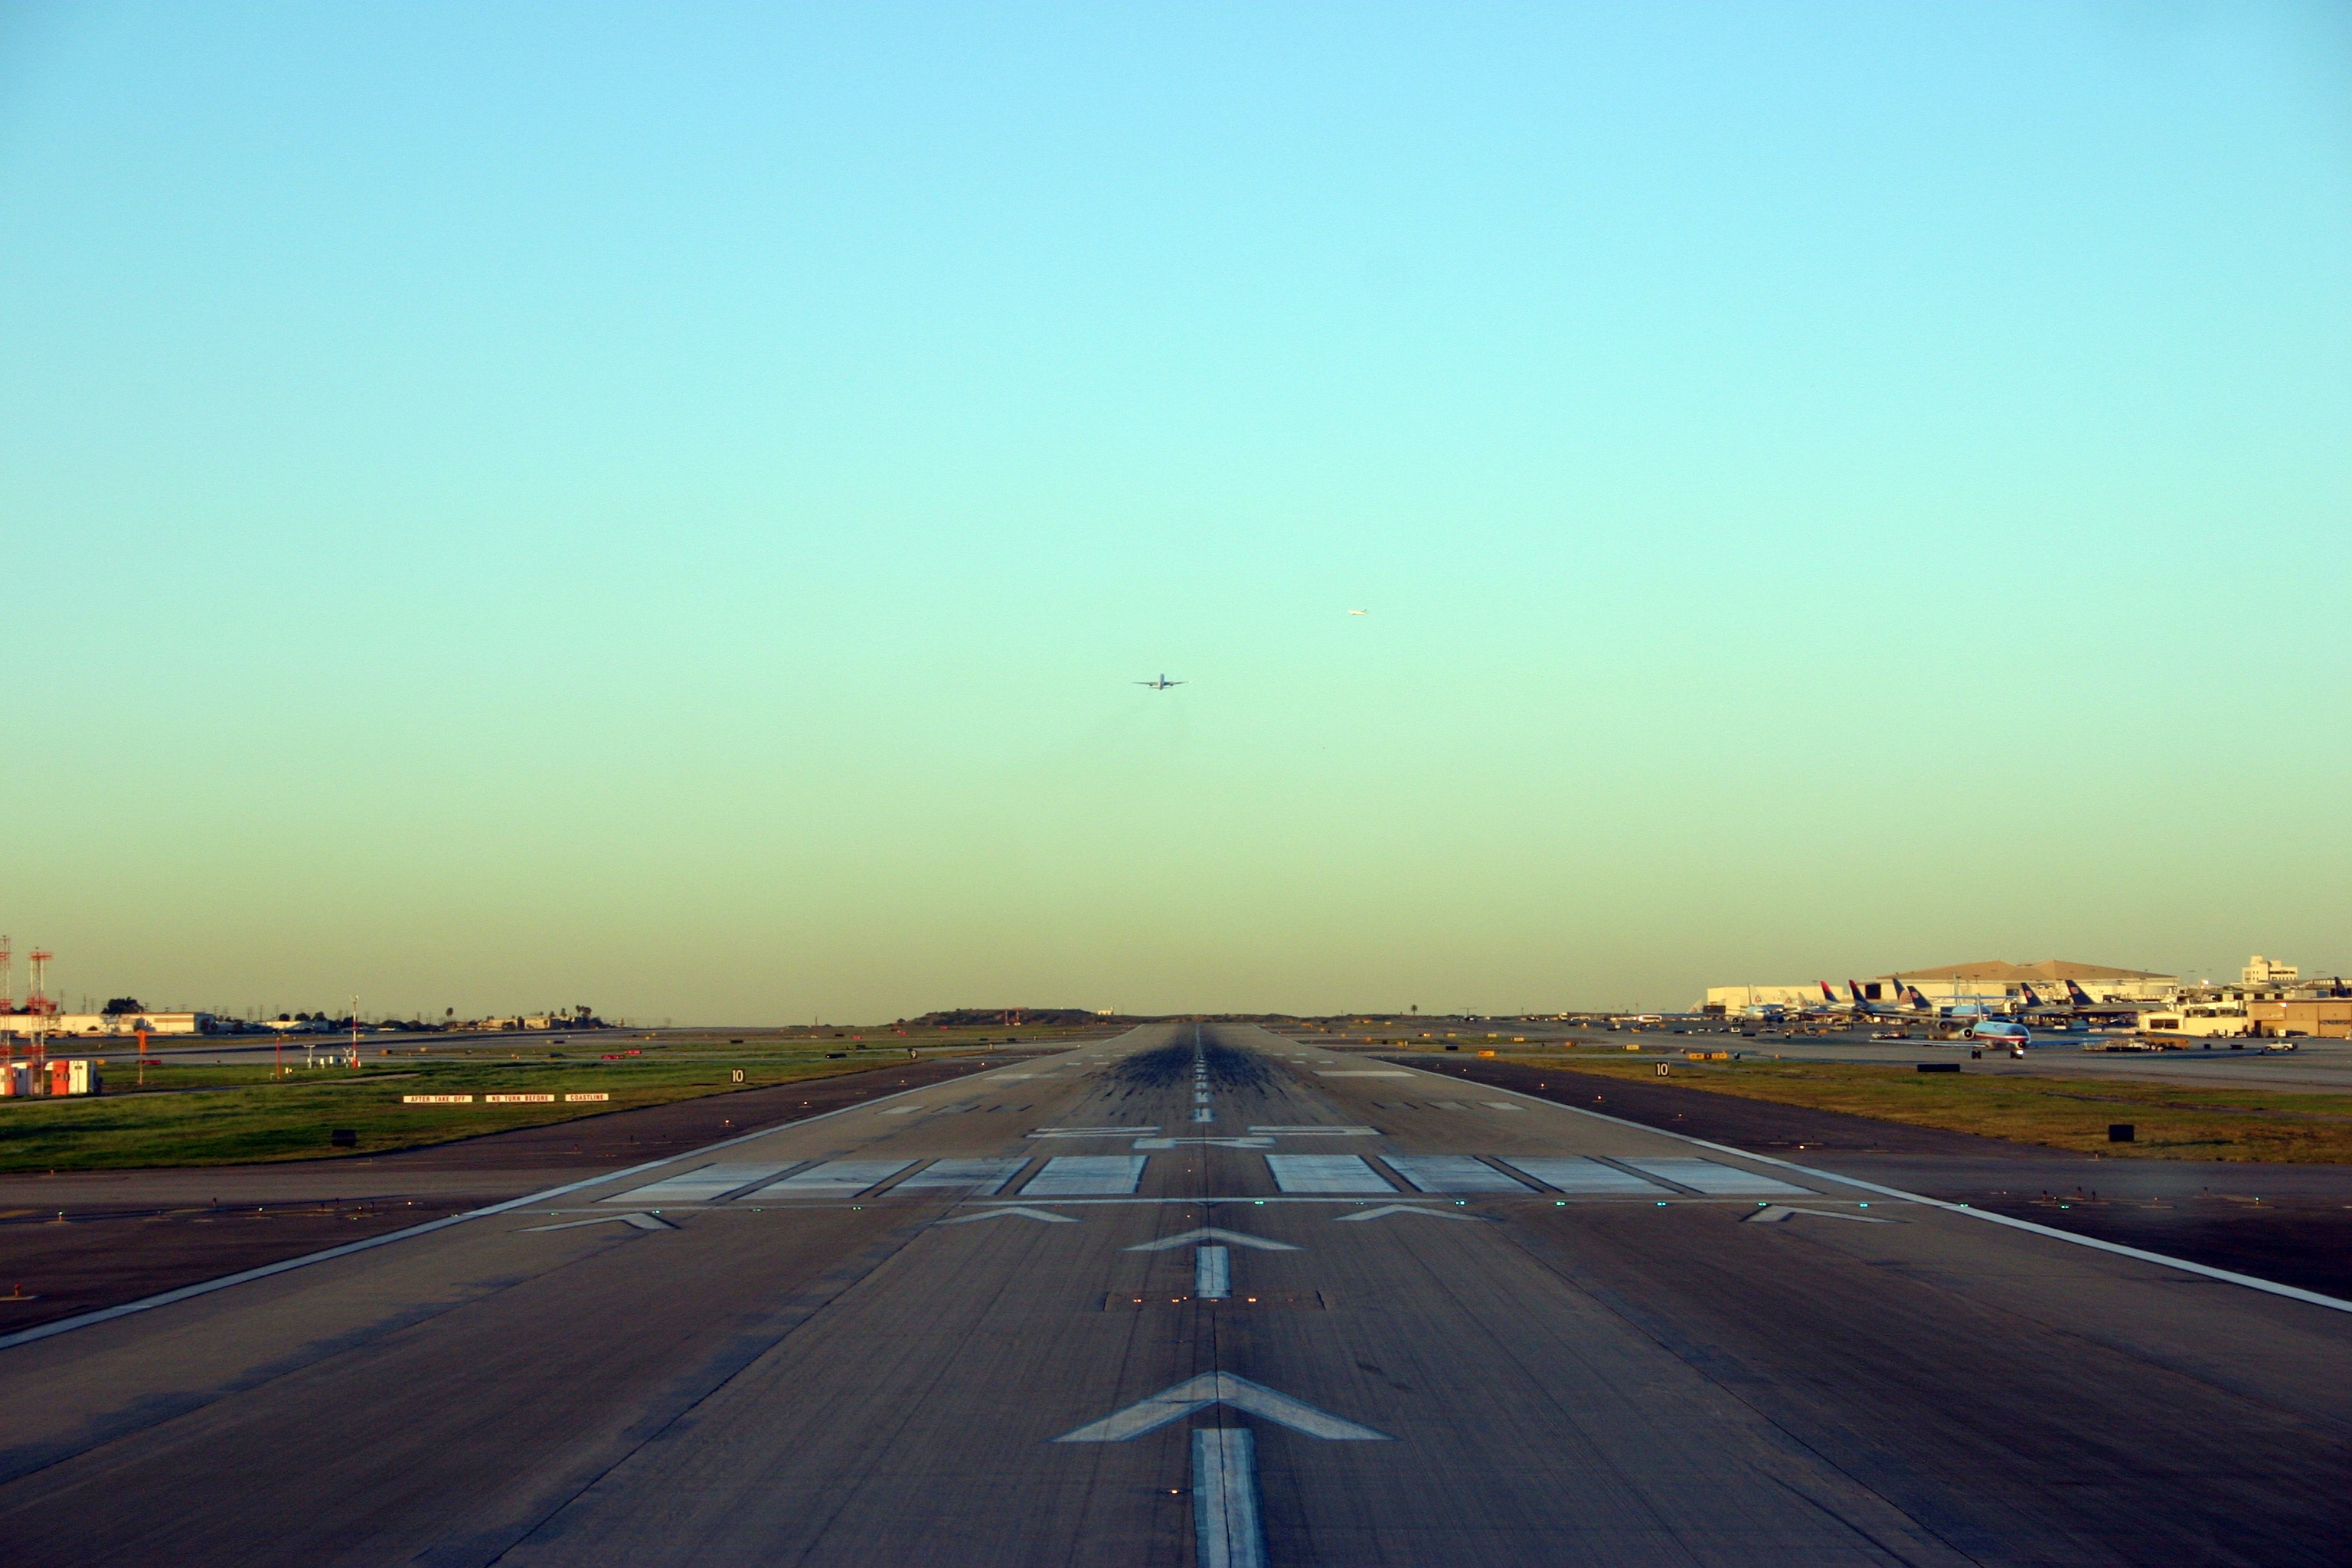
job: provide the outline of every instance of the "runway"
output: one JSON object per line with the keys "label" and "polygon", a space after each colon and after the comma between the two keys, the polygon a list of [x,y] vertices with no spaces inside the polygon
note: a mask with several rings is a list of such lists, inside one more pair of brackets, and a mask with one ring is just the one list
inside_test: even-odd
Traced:
{"label": "runway", "polygon": [[1229,1025],[1170,1025],[746,1136],[382,1247],[0,1350],[0,1534],[12,1563],[834,1564],[1372,1565],[2336,1563],[2352,1531],[2352,1314],[2031,1234],[1516,1095]]}

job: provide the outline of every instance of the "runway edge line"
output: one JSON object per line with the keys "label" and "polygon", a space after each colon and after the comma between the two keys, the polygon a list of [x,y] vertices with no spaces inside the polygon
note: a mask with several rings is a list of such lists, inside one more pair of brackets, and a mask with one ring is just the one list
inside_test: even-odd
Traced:
{"label": "runway edge line", "polygon": [[803,1126],[940,1086],[928,1083],[793,1121],[780,1123],[676,1154],[380,1236],[247,1270],[0,1336],[0,1351],[172,1304],[212,1292],[426,1235],[467,1222],[536,1205],[582,1189],[628,1177],[772,1134],[787,1127]]}
{"label": "runway edge line", "polygon": [[[1964,1205],[1938,1199],[1662,1129],[1553,1100],[1502,1086],[1481,1086],[1546,1106],[1825,1180],[2074,1245],[2168,1268],[2335,1310],[2352,1313],[2352,1301],[2139,1248],[2073,1233]],[[1456,1081],[1431,1069],[1414,1067],[1408,1069],[1448,1082]]]}

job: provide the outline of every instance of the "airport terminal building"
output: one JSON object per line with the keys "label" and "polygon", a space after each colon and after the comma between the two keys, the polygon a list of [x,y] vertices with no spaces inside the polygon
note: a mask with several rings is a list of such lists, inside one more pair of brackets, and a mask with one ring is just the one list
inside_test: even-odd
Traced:
{"label": "airport terminal building", "polygon": [[86,1014],[14,1013],[0,1013],[0,1035],[29,1036],[37,1033],[53,1037],[91,1035],[128,1036],[143,1030],[150,1035],[194,1035],[213,1032],[214,1015],[191,1012],[163,1012]]}
{"label": "airport terminal building", "polygon": [[[2135,1006],[2160,1002],[2176,993],[2182,984],[2180,976],[2053,959],[2026,965],[1991,960],[1889,973],[1855,981],[1865,1001],[1899,1006],[1906,987],[1915,988],[1932,1006],[1948,1007],[1969,1002],[1997,1007],[2024,1005],[2024,990],[2030,986],[2045,1004],[2063,1004],[2067,996],[2065,983],[2071,980],[2096,1003]],[[1751,1007],[1775,1006],[1793,1011],[1824,1005],[1819,980],[1792,984],[1754,984],[1709,987],[1701,1010],[1737,1016]],[[1825,976],[1842,1005],[1846,999],[1845,976]]]}

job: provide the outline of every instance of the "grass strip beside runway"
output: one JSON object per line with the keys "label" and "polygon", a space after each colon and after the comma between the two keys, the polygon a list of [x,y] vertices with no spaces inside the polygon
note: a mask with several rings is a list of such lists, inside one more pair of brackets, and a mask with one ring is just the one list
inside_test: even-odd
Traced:
{"label": "grass strip beside runway", "polygon": [[[147,1089],[179,1092],[111,1092],[95,1099],[0,1100],[0,1173],[209,1165],[320,1158],[341,1152],[330,1142],[331,1130],[356,1131],[358,1152],[381,1152],[687,1100],[908,1065],[877,1050],[863,1058],[832,1059],[808,1052],[748,1054],[731,1061],[694,1060],[613,1063],[593,1060],[371,1061],[362,1068],[291,1068],[274,1080],[270,1066],[150,1067]],[[552,1094],[551,1103],[489,1104],[484,1094]],[[107,1073],[109,1091],[131,1089],[137,1069],[115,1065]],[[464,1104],[405,1104],[404,1095],[472,1095]],[[566,1102],[565,1093],[607,1093],[608,1100]]]}
{"label": "grass strip beside runway", "polygon": [[[1675,1060],[1666,1079],[1676,1087],[2116,1157],[2305,1163],[2352,1163],[2352,1094],[2266,1092],[2231,1086],[2206,1087],[1969,1072],[1923,1074],[1907,1066],[1770,1061],[1702,1063]],[[1500,1060],[1612,1079],[1659,1082],[1656,1060],[1627,1061],[1565,1054],[1506,1052]],[[2133,1123],[2133,1142],[2110,1143],[2107,1130],[2114,1123]]]}

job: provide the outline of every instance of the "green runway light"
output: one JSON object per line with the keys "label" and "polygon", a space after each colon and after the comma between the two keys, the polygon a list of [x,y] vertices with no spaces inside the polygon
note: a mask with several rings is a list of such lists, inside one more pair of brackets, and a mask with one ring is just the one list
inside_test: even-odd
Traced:
{"label": "green runway light", "polygon": [[1565,1200],[1555,1200],[1555,1206],[1565,1206]]}
{"label": "green runway light", "polygon": [[1667,1206],[1666,1203],[1664,1201],[1658,1201],[1654,1206]]}

